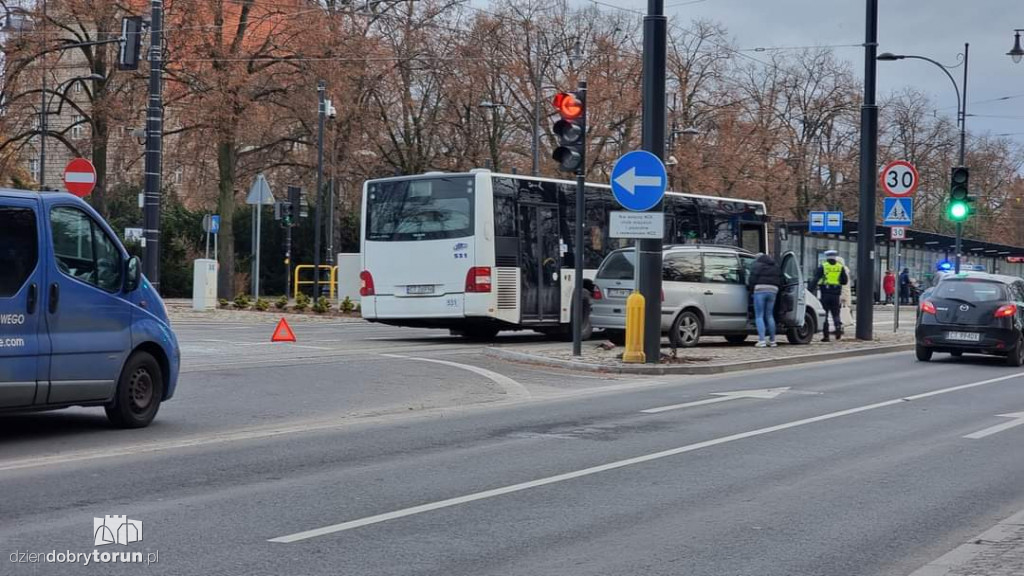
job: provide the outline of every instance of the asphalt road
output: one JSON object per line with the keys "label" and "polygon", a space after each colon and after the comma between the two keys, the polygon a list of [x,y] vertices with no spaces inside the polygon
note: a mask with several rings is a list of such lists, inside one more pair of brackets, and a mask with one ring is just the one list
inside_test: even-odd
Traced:
{"label": "asphalt road", "polygon": [[[275,347],[252,353],[239,344],[208,342],[233,353],[234,367],[219,367],[196,360],[183,375],[181,397],[166,405],[152,428],[136,432],[111,432],[89,411],[5,418],[0,451],[0,561],[10,562],[9,553],[137,551],[160,554],[146,570],[159,574],[560,575],[682,574],[690,575],[854,575],[907,574],[1024,507],[1023,425],[979,437],[979,432],[1014,420],[999,415],[1024,411],[1024,373],[983,357],[921,364],[906,353],[713,377],[600,380],[561,372],[496,364],[442,333],[420,334],[363,326],[366,336],[318,343],[324,354],[282,365]],[[123,514],[146,524],[142,543],[93,547],[93,517]],[[136,574],[140,566],[11,563],[2,574]],[[256,342],[263,337],[218,338],[207,329],[181,327],[182,338]],[[755,399],[714,394],[768,388]],[[352,354],[331,359],[343,347]]]}

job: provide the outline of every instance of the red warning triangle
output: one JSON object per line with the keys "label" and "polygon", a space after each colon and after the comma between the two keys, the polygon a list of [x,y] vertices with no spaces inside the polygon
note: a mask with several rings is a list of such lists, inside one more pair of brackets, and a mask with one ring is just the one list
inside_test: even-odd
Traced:
{"label": "red warning triangle", "polygon": [[272,336],[272,342],[295,342],[296,338],[286,319],[282,317],[278,323]]}

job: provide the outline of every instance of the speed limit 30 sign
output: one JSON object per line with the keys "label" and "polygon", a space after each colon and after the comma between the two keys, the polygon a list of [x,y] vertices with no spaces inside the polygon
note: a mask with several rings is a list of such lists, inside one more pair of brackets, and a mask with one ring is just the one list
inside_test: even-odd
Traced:
{"label": "speed limit 30 sign", "polygon": [[897,197],[904,197],[912,195],[917,189],[919,182],[919,174],[915,167],[909,162],[902,160],[897,160],[887,164],[882,170],[880,177],[880,182],[887,195]]}

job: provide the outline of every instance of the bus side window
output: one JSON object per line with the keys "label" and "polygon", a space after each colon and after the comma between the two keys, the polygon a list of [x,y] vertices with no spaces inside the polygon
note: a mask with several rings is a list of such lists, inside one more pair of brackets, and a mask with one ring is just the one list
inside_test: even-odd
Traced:
{"label": "bus side window", "polygon": [[516,202],[514,196],[501,194],[495,189],[494,198],[494,225],[495,235],[501,237],[513,237],[517,236],[516,229]]}

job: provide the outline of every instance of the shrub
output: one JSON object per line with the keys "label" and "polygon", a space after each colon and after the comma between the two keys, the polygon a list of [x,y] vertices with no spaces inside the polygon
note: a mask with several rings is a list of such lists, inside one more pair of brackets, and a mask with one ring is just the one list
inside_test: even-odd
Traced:
{"label": "shrub", "polygon": [[311,301],[309,297],[303,293],[296,294],[294,309],[297,311],[305,311],[309,306]]}
{"label": "shrub", "polygon": [[347,313],[353,312],[355,309],[355,304],[347,295],[340,304],[340,308],[342,312]]}
{"label": "shrub", "polygon": [[254,306],[256,310],[261,311],[266,311],[270,308],[270,302],[263,298],[258,298],[256,301]]}
{"label": "shrub", "polygon": [[280,296],[275,302],[275,307],[279,310],[284,310],[287,306],[289,302],[286,296]]}
{"label": "shrub", "polygon": [[235,308],[240,309],[248,309],[252,303],[251,298],[246,293],[241,293],[236,296],[234,300],[234,304]]}
{"label": "shrub", "polygon": [[330,311],[331,307],[330,303],[327,297],[321,296],[317,300],[313,307],[313,311],[318,314],[322,314],[326,313]]}
{"label": "shrub", "polygon": [[230,304],[229,300],[225,298],[219,298],[218,303],[220,308],[228,308]]}

